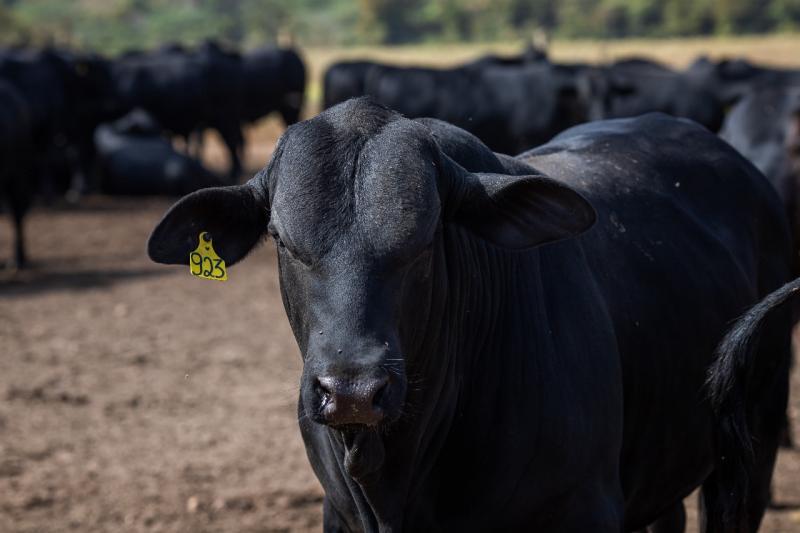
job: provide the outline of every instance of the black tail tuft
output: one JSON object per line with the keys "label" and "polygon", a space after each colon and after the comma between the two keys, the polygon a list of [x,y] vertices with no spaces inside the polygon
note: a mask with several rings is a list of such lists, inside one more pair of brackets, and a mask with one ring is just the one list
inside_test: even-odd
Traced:
{"label": "black tail tuft", "polygon": [[706,508],[708,531],[745,531],[747,527],[746,497],[750,470],[753,460],[753,448],[747,423],[747,412],[745,404],[748,384],[747,379],[758,349],[759,338],[770,313],[800,291],[800,278],[797,278],[768,295],[735,323],[718,346],[715,359],[708,371],[707,386],[710,401],[718,421],[718,453],[716,471],[717,481],[714,485],[719,493],[706,500],[715,502],[715,509]]}

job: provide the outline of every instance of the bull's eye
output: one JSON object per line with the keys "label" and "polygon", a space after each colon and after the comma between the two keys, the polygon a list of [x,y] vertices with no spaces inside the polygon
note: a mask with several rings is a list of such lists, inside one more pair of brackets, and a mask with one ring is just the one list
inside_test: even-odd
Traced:
{"label": "bull's eye", "polygon": [[291,239],[289,242],[289,246],[286,245],[279,234],[276,228],[270,224],[267,229],[268,234],[271,236],[277,246],[280,257],[299,262],[305,266],[308,266],[312,263],[303,257],[296,254],[298,253],[291,247]]}

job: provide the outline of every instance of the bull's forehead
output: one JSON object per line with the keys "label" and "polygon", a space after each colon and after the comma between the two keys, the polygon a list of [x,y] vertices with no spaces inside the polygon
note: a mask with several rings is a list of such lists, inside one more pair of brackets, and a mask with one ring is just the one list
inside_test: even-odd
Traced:
{"label": "bull's forehead", "polygon": [[280,154],[274,165],[272,213],[273,221],[288,244],[310,260],[320,259],[334,249],[362,252],[377,257],[403,257],[417,252],[431,241],[439,216],[440,207],[437,186],[436,149],[426,130],[419,124],[399,118],[370,129],[346,126],[322,120],[315,124],[311,121],[299,130],[294,130],[284,139]]}

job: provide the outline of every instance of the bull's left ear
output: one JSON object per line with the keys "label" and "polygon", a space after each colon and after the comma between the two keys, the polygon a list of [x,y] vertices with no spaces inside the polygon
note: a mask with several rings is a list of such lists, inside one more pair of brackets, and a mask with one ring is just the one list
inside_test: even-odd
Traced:
{"label": "bull's left ear", "polygon": [[560,182],[544,176],[535,175],[519,176],[479,173],[466,173],[463,177],[463,193],[454,214],[455,221],[485,239],[499,246],[511,249],[522,250],[543,244],[579,235],[589,229],[596,221],[596,212],[590,203],[575,190]]}
{"label": "bull's left ear", "polygon": [[147,245],[148,255],[155,262],[166,264],[189,264],[189,254],[198,246],[200,232],[207,232],[211,235],[215,251],[229,266],[239,261],[254,247],[265,233],[269,219],[269,205],[255,185],[249,184],[202,189],[186,196],[177,202],[164,216],[153,231]]}

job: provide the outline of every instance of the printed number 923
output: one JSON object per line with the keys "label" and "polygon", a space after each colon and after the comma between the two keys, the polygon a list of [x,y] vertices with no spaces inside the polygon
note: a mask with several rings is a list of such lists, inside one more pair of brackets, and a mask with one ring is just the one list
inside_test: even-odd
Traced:
{"label": "printed number 923", "polygon": [[217,279],[225,278],[225,271],[222,265],[222,259],[218,258],[214,259],[202,256],[199,252],[192,252],[190,255],[191,269],[191,273],[196,276]]}

